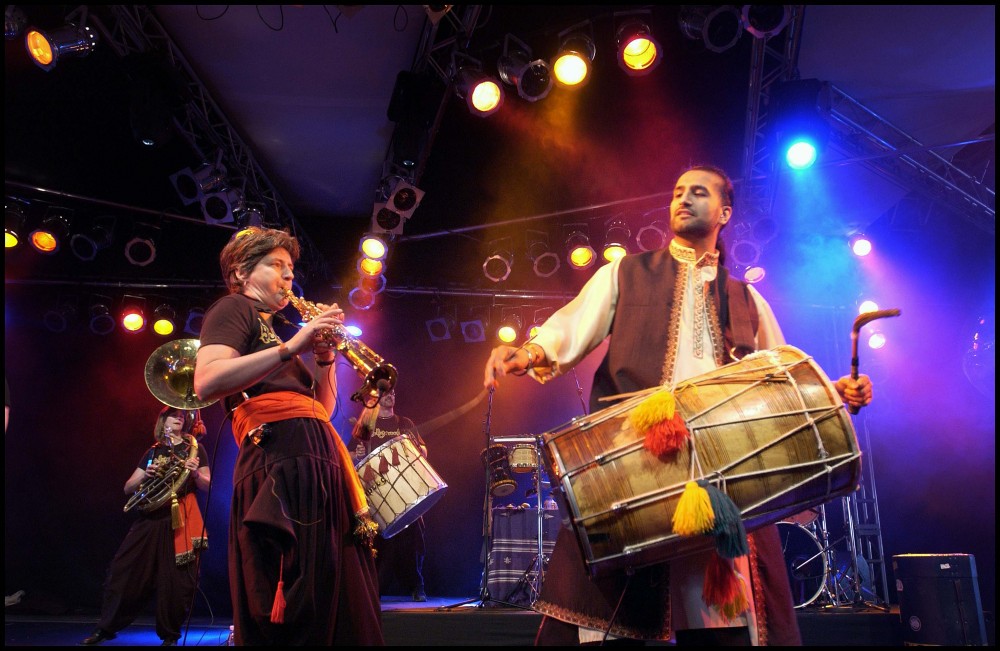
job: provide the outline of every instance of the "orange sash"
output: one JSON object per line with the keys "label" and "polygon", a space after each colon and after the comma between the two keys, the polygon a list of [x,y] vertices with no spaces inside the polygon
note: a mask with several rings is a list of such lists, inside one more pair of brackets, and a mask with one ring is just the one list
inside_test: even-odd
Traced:
{"label": "orange sash", "polygon": [[175,557],[175,563],[179,566],[187,564],[195,559],[195,551],[208,548],[207,534],[195,494],[191,491],[178,500],[182,516],[181,525],[173,530]]}
{"label": "orange sash", "polygon": [[333,438],[339,459],[344,472],[353,513],[358,520],[354,534],[374,553],[373,541],[379,526],[372,520],[364,490],[356,471],[351,457],[339,435],[330,422],[330,417],[322,403],[302,394],[289,391],[280,391],[265,394],[246,400],[234,410],[232,424],[233,433],[238,446],[251,431],[264,424],[294,418],[312,418],[324,423]]}

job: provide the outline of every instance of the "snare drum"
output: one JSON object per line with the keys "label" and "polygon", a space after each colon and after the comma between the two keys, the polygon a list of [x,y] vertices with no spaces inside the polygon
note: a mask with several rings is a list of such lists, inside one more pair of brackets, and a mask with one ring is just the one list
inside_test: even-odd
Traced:
{"label": "snare drum", "polygon": [[504,497],[512,493],[517,488],[517,482],[511,478],[507,447],[501,444],[494,444],[483,450],[481,456],[484,466],[489,473],[490,489],[490,494],[496,497]]}
{"label": "snare drum", "polygon": [[595,576],[617,568],[641,567],[711,548],[714,541],[707,535],[684,537],[672,532],[672,517],[687,481],[693,478],[710,480],[726,492],[740,510],[748,532],[855,490],[860,478],[860,451],[850,418],[832,383],[811,358],[792,346],[778,346],[688,380],[673,390],[676,407],[691,435],[687,445],[675,453],[659,457],[644,448],[644,435],[633,428],[627,415],[659,386],[543,435],[543,456],[552,479],[560,488],[589,571]]}
{"label": "snare drum", "polygon": [[532,444],[520,444],[513,446],[509,454],[509,462],[511,470],[516,473],[532,472],[538,468],[538,454],[536,446]]}
{"label": "snare drum", "polygon": [[397,436],[378,447],[357,464],[356,468],[364,488],[372,516],[379,525],[381,535],[387,540],[414,522],[432,507],[444,494],[447,487],[408,436]]}

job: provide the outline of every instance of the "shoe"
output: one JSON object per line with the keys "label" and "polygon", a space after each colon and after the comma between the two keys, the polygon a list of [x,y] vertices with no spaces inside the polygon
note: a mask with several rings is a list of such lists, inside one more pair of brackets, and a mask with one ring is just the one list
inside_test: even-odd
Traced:
{"label": "shoe", "polygon": [[427,595],[422,587],[418,587],[413,591],[412,596],[412,600],[416,602],[425,602],[427,599]]}
{"label": "shoe", "polygon": [[177,644],[177,640],[175,639],[166,639],[162,641],[161,646],[176,646]]}
{"label": "shoe", "polygon": [[102,643],[103,641],[115,639],[117,637],[116,634],[108,632],[102,629],[98,628],[89,636],[81,641],[81,645],[94,645]]}

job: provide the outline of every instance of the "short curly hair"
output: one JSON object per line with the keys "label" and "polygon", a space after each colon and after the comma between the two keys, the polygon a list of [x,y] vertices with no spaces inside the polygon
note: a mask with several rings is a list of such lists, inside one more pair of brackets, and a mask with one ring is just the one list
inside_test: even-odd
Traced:
{"label": "short curly hair", "polygon": [[294,263],[300,257],[300,246],[296,238],[284,230],[251,226],[236,232],[220,253],[220,266],[223,278],[230,293],[241,292],[242,284],[236,272],[242,272],[248,276],[258,262],[276,248],[283,248],[289,253]]}

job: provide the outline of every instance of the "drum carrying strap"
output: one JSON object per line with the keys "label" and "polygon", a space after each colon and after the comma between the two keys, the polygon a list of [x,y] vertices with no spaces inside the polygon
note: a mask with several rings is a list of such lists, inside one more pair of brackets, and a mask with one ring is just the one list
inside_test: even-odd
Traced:
{"label": "drum carrying strap", "polygon": [[759,316],[748,285],[732,278],[724,267],[720,266],[715,285],[716,289],[715,296],[716,306],[724,331],[724,339],[731,345],[727,353],[734,361],[756,350],[756,339],[755,334],[758,328]]}

